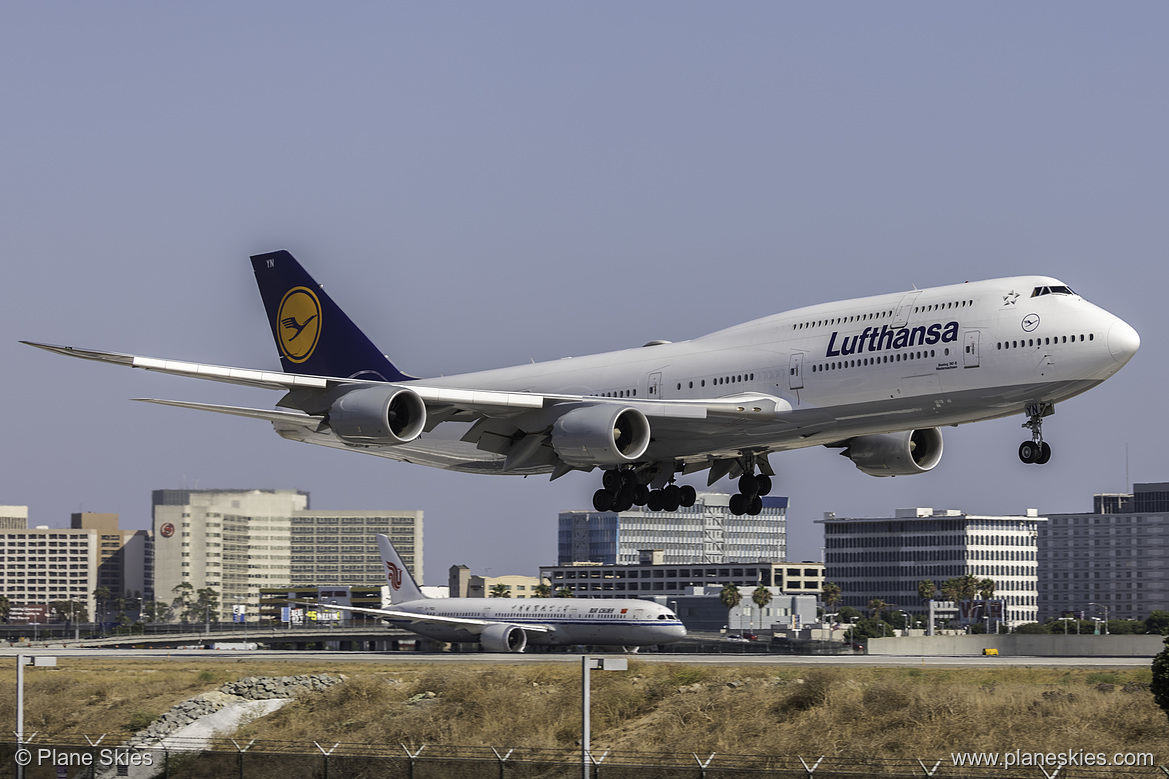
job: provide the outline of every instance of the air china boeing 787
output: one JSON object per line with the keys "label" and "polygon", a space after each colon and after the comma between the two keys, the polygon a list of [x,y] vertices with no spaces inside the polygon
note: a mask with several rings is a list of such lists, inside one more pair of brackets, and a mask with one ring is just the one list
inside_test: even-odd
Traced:
{"label": "air china boeing 787", "polygon": [[377,540],[387,577],[392,608],[380,609],[346,606],[326,606],[332,609],[377,615],[403,628],[435,640],[452,643],[479,643],[489,652],[522,652],[528,645],[555,646],[579,645],[622,646],[635,651],[637,647],[670,643],[683,639],[687,632],[680,620],[667,608],[651,601],[634,599],[512,598],[429,598],[424,596],[386,535],[378,534]]}
{"label": "air china boeing 787", "polygon": [[1041,426],[1058,403],[1091,389],[1124,367],[1140,347],[1138,333],[1121,319],[1086,301],[1058,279],[1040,276],[1011,277],[820,304],[774,315],[683,342],[653,341],[639,348],[431,379],[405,375],[368,339],[286,250],[251,257],[284,373],[225,367],[42,344],[29,345],[66,355],[178,375],[285,391],[275,410],[163,400],[152,402],[267,420],[285,438],[446,469],[477,473],[562,476],[572,471],[603,470],[603,483],[592,498],[597,511],[626,510],[635,505],[666,511],[694,504],[694,487],[674,484],[678,475],[707,471],[709,485],[726,476],[739,481],[730,508],[736,514],[756,514],[772,485],[771,453],[819,445],[839,448],[861,471],[874,476],[915,475],[933,469],[942,457],[941,427],[1022,414],[1030,434],[1017,450],[1023,463],[1045,464],[1052,455]]}

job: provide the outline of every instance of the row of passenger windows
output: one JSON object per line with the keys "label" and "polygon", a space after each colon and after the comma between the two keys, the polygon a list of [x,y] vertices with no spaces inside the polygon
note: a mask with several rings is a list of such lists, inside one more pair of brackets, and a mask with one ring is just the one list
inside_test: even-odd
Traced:
{"label": "row of passenger windows", "polygon": [[[889,311],[883,311],[864,314],[798,323],[791,325],[792,330],[801,330],[827,326],[832,326],[892,317],[895,312]],[[919,313],[970,307],[974,305],[974,300],[961,300],[913,307],[915,313]]]}
{"label": "row of passenger windows", "polygon": [[812,365],[813,372],[819,372],[887,363],[932,358],[936,357],[936,350],[929,350],[914,351],[903,353],[898,352],[892,355],[885,355],[878,357],[854,359]]}
{"label": "row of passenger windows", "polygon": [[1032,347],[1056,344],[1065,344],[1069,342],[1069,338],[1072,343],[1078,342],[1090,341],[1094,341],[1094,334],[1080,335],[1050,337],[1013,341],[998,342],[997,346],[998,350]]}
{"label": "row of passenger windows", "polygon": [[[721,386],[734,383],[741,383],[747,381],[755,381],[755,373],[748,373],[739,375],[713,378],[709,380],[713,386]],[[699,387],[706,387],[707,380],[703,379],[699,381]],[[692,380],[688,382],[688,388],[693,389],[696,383]],[[682,384],[680,381],[677,385],[678,390],[682,390]]]}

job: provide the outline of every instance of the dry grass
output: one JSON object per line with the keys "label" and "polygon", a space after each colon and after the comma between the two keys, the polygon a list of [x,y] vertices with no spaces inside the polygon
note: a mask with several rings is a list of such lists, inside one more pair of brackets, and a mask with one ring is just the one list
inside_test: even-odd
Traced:
{"label": "dry grass", "polygon": [[[1169,758],[1169,723],[1147,689],[1149,670],[1096,671],[1013,668],[950,670],[850,668],[697,667],[632,661],[628,672],[593,674],[593,744],[598,748],[638,751],[715,752],[722,754],[822,755],[913,758],[953,751],[1036,751],[1153,752],[1160,761]],[[191,668],[180,662],[165,663],[68,661],[59,668],[29,670],[26,727],[46,734],[124,734],[140,727],[178,701],[242,676],[327,672],[347,674],[347,683],[298,701],[244,728],[241,737],[286,741],[397,744],[438,744],[571,749],[578,743],[580,723],[579,669],[573,664],[506,666],[367,664],[331,665],[326,669],[296,663],[213,663]],[[0,670],[0,721],[14,722],[14,669]]]}

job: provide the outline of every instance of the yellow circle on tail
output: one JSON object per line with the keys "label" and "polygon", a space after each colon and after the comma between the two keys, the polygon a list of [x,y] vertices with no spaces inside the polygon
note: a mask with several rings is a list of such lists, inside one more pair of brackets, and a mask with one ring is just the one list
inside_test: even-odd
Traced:
{"label": "yellow circle on tail", "polygon": [[316,295],[307,287],[295,287],[287,292],[282,300],[277,313],[276,324],[280,348],[285,357],[295,363],[302,363],[310,358],[318,342],[321,330],[321,305]]}

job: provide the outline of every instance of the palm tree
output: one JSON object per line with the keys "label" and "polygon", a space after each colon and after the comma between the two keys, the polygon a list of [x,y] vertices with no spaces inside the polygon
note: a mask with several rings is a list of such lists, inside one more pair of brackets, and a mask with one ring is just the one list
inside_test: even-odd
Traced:
{"label": "palm tree", "polygon": [[575,592],[570,586],[563,586],[556,590],[555,596],[558,598],[572,598],[575,596]]}
{"label": "palm tree", "polygon": [[92,592],[96,602],[96,617],[97,621],[104,621],[108,607],[108,603],[112,594],[107,586],[99,586]]}
{"label": "palm tree", "polygon": [[888,609],[888,604],[880,598],[875,598],[869,601],[868,607],[872,614],[874,619],[880,619],[882,614]]}
{"label": "palm tree", "polygon": [[937,591],[937,588],[933,580],[922,580],[918,586],[918,593],[920,598],[925,601],[933,600]]}
{"label": "palm tree", "polygon": [[719,599],[723,606],[727,608],[728,614],[727,626],[730,627],[730,611],[737,607],[741,601],[742,597],[737,586],[727,582],[720,592]]}
{"label": "palm tree", "polygon": [[827,611],[831,613],[835,611],[837,605],[840,601],[842,597],[842,592],[841,587],[837,584],[826,581],[822,587],[821,597]]}
{"label": "palm tree", "polygon": [[761,618],[760,627],[762,627],[762,614],[763,610],[771,601],[773,596],[769,588],[759,585],[752,593],[751,599],[759,609],[759,613]]}
{"label": "palm tree", "polygon": [[510,598],[511,596],[510,586],[502,583],[496,583],[490,588],[489,597],[496,598]]}
{"label": "palm tree", "polygon": [[984,600],[990,600],[994,595],[996,587],[995,582],[989,578],[985,578],[978,581],[979,596]]}
{"label": "palm tree", "polygon": [[536,597],[541,598],[548,598],[552,596],[553,591],[551,585],[543,581],[533,587],[533,592]]}
{"label": "palm tree", "polygon": [[7,622],[11,607],[11,604],[6,595],[0,595],[0,621]]}

